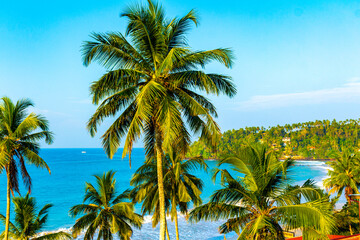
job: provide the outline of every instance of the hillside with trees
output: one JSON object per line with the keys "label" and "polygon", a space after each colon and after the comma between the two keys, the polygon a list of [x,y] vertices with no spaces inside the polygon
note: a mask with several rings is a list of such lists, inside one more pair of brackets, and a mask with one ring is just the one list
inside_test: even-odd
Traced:
{"label": "hillside with trees", "polygon": [[226,153],[249,143],[260,142],[275,150],[280,158],[284,158],[291,157],[295,159],[330,159],[337,152],[345,148],[354,151],[359,151],[360,147],[359,136],[360,120],[348,119],[344,121],[328,120],[290,124],[282,126],[275,126],[267,128],[261,127],[247,127],[236,130],[231,130],[224,132],[220,141],[216,149],[212,149],[208,147],[201,141],[197,141],[192,144],[188,156],[196,156],[200,155],[207,159],[215,158],[220,154]]}

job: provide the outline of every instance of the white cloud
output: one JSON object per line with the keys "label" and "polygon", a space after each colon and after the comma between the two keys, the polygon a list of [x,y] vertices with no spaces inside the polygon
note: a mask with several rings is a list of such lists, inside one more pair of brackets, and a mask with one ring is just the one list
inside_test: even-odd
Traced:
{"label": "white cloud", "polygon": [[251,97],[250,99],[239,103],[238,109],[242,110],[265,109],[292,106],[308,105],[312,104],[333,103],[360,103],[360,77],[355,77],[350,79],[341,87],[324,89],[305,92],[295,93],[278,94],[270,95],[259,95]]}

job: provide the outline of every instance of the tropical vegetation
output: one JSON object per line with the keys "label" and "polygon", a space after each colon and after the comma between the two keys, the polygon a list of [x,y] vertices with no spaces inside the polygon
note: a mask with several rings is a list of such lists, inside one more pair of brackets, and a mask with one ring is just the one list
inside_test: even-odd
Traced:
{"label": "tropical vegetation", "polygon": [[83,230],[85,230],[84,240],[92,240],[97,232],[97,239],[101,239],[106,240],[113,239],[113,235],[117,235],[122,240],[129,240],[133,233],[132,227],[140,228],[143,220],[142,217],[134,212],[134,204],[128,201],[128,193],[117,194],[115,175],[115,171],[109,171],[100,176],[96,174],[96,185],[89,183],[85,183],[85,193],[83,203],[73,206],[70,210],[70,215],[74,217],[81,216],[76,221],[72,229],[73,237],[77,237],[81,232]]}
{"label": "tropical vegetation", "polygon": [[211,197],[210,202],[194,209],[190,212],[189,221],[194,222],[202,220],[216,220],[223,219],[227,221],[219,227],[220,234],[236,231],[239,235],[238,239],[284,239],[284,231],[298,228],[302,229],[305,239],[327,239],[326,234],[330,234],[335,226],[332,214],[333,206],[329,200],[329,196],[322,193],[310,180],[305,182],[303,186],[292,186],[290,178],[287,174],[292,164],[292,160],[279,161],[273,151],[269,152],[263,144],[244,147],[233,153],[223,156],[219,162],[218,166],[229,165],[232,171],[218,168],[214,170],[214,179],[220,173],[222,188],[216,191]]}
{"label": "tropical vegetation", "polygon": [[[10,222],[10,228],[9,235],[10,239],[23,240],[62,240],[71,239],[71,235],[67,233],[62,231],[47,233],[43,233],[44,227],[48,219],[48,212],[52,205],[53,204],[47,204],[38,211],[36,201],[34,197],[30,197],[28,193],[25,197],[14,197],[12,200],[14,204],[15,220],[14,222]],[[0,220],[4,222],[6,221],[6,217],[0,213]],[[4,239],[5,235],[5,231],[0,235],[1,239]]]}
{"label": "tropical vegetation", "polygon": [[[200,195],[204,186],[202,180],[194,175],[192,174],[196,170],[207,170],[207,165],[202,158],[184,159],[174,150],[171,151],[165,155],[163,168],[164,178],[165,200],[166,212],[170,215],[172,220],[175,221],[175,227],[176,239],[180,240],[178,221],[178,210],[183,214],[187,214],[191,202],[195,206],[199,206],[202,202]],[[152,214],[153,228],[159,223],[159,204],[158,191],[157,168],[155,159],[149,159],[145,164],[138,169],[133,176],[130,183],[134,188],[130,194],[135,202],[142,202],[142,214]]]}
{"label": "tropical vegetation", "polygon": [[188,156],[196,156],[200,155],[207,159],[213,159],[222,154],[226,154],[235,150],[239,146],[245,146],[250,143],[255,143],[259,142],[264,144],[273,149],[280,158],[292,157],[294,159],[334,159],[334,155],[347,149],[352,152],[356,152],[360,150],[360,143],[359,139],[360,127],[360,120],[350,119],[343,121],[318,120],[307,122],[281,125],[266,128],[264,127],[247,127],[236,130],[229,130],[223,133],[215,152],[202,141],[196,141],[191,146]]}
{"label": "tropical vegetation", "polygon": [[53,135],[49,130],[48,122],[43,116],[33,113],[28,114],[29,107],[33,107],[33,103],[28,99],[23,99],[19,100],[14,104],[9,97],[2,97],[0,104],[0,171],[4,169],[7,177],[7,189],[6,194],[7,198],[6,219],[4,239],[7,240],[8,238],[10,219],[10,208],[11,198],[10,191],[14,196],[14,191],[19,193],[19,184],[18,180],[20,171],[25,186],[30,193],[32,184],[30,176],[26,168],[26,164],[31,164],[41,168],[46,168],[50,174],[50,169],[44,160],[38,155],[40,149],[39,142],[44,139],[46,144],[51,144],[53,140]]}
{"label": "tropical vegetation", "polygon": [[[160,225],[159,240],[170,239],[166,216],[170,216],[175,225],[176,240],[180,239],[178,219],[179,211],[190,222],[223,220],[218,231],[223,234],[236,231],[239,240],[283,240],[287,231],[301,230],[305,240],[317,240],[328,239],[327,234],[351,234],[359,232],[359,205],[351,200],[351,194],[360,194],[360,163],[359,120],[331,121],[327,120],[265,127],[250,127],[226,131],[223,135],[215,120],[218,111],[206,95],[225,95],[232,98],[237,92],[230,76],[206,71],[207,65],[216,62],[230,69],[233,64],[233,52],[227,48],[218,48],[211,50],[193,50],[186,39],[191,27],[199,25],[197,13],[193,9],[182,17],[168,18],[162,6],[151,0],[147,0],[147,5],[131,5],[120,15],[127,20],[125,32],[94,33],[90,35],[91,40],[84,42],[81,48],[84,66],[97,61],[107,72],[89,86],[92,102],[98,107],[87,123],[87,128],[93,138],[105,120],[110,120],[111,124],[101,137],[104,151],[112,159],[124,140],[122,158],[128,156],[131,168],[131,153],[136,142],[143,139],[146,159],[142,166],[134,174],[130,182],[132,188],[119,193],[116,183],[115,171],[109,171],[101,175],[95,175],[96,184],[85,182],[85,192],[82,203],[73,206],[68,213],[77,220],[71,230],[72,235],[63,231],[43,233],[48,219],[48,213],[52,205],[48,203],[39,210],[34,197],[30,197],[32,181],[26,164],[50,170],[49,166],[39,155],[41,141],[51,145],[53,138],[48,121],[40,114],[28,113],[33,104],[29,99],[22,99],[14,103],[10,98],[4,97],[0,99],[0,173],[5,173],[7,178],[7,200],[5,216],[0,213],[0,219],[6,228],[0,235],[0,239],[41,240],[62,240],[76,238],[85,231],[83,240],[111,240],[115,238],[130,240],[135,230],[142,227],[144,214],[152,214],[153,227]],[[327,191],[318,188],[310,178],[301,185],[294,185],[290,173],[295,159],[328,159],[328,178],[323,181]],[[205,186],[195,171],[208,171],[208,166],[204,159],[214,159],[218,161],[217,167],[212,170],[214,182],[220,183],[220,188],[213,193],[209,202],[203,204],[201,194]],[[335,210],[335,204],[344,192],[347,202],[340,210]],[[20,195],[20,176],[28,193],[23,197],[15,197],[16,192]],[[14,205],[14,220],[10,221],[11,198]],[[135,204],[141,204],[141,215],[135,212]],[[191,144],[192,134],[199,136],[199,140]],[[334,199],[330,194],[338,194]]]}
{"label": "tropical vegetation", "polygon": [[323,181],[324,186],[328,189],[330,194],[337,193],[339,197],[344,191],[346,199],[350,204],[351,199],[349,195],[354,194],[359,194],[358,188],[360,185],[360,160],[357,154],[352,153],[348,150],[346,150],[336,156],[336,161],[326,162],[331,167],[328,171],[328,178]]}
{"label": "tropical vegetation", "polygon": [[165,16],[165,12],[161,5],[149,0],[147,5],[133,5],[120,15],[128,20],[126,30],[124,35],[118,32],[104,33],[95,33],[91,35],[92,41],[86,41],[82,47],[83,61],[86,66],[96,61],[107,69],[106,73],[91,85],[91,94],[93,102],[99,106],[88,122],[88,129],[93,137],[97,131],[98,126],[105,118],[115,117],[114,121],[102,137],[103,146],[107,155],[112,158],[119,147],[121,138],[125,138],[123,153],[123,158],[128,154],[131,160],[131,152],[135,142],[143,136],[147,158],[156,157],[158,180],[160,223],[160,239],[165,240],[165,197],[163,179],[163,155],[175,142],[179,151],[185,154],[190,144],[190,132],[199,133],[203,141],[207,142],[210,147],[216,145],[220,136],[220,129],[214,119],[217,115],[214,105],[206,98],[199,93],[203,92],[216,95],[223,94],[232,97],[237,93],[230,76],[213,73],[205,73],[204,67],[215,60],[229,69],[233,63],[233,57],[231,49],[219,48],[213,50],[195,51],[191,49],[186,39],[186,35],[193,24],[198,25],[198,17],[193,9],[183,17],[170,19]]}
{"label": "tropical vegetation", "polygon": [[349,202],[345,203],[341,210],[335,212],[334,214],[336,226],[336,234],[347,235],[352,235],[356,233],[359,233],[360,229],[359,224],[359,206],[357,202],[351,201],[353,202]]}

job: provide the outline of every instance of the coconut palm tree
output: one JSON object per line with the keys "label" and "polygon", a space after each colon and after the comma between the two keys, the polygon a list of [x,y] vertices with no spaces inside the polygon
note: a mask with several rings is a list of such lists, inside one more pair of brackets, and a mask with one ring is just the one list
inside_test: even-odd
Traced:
{"label": "coconut palm tree", "polygon": [[[227,221],[219,227],[220,234],[234,231],[239,234],[238,239],[284,239],[283,230],[301,228],[307,239],[321,239],[326,234],[330,233],[333,227],[332,206],[328,196],[324,196],[314,185],[312,181],[308,181],[302,186],[290,186],[288,173],[292,160],[279,161],[273,152],[260,145],[243,147],[237,152],[223,157],[218,166],[226,164],[231,167],[232,174],[225,169],[215,169],[214,174],[214,179],[220,172],[222,189],[217,190],[211,197],[210,202],[192,210],[189,215],[189,221],[195,222],[202,220],[216,220],[223,219]],[[238,176],[233,177],[234,173]]]}
{"label": "coconut palm tree", "polygon": [[[35,199],[36,198],[30,197],[28,193],[25,197],[14,197],[12,200],[15,206],[14,213],[15,211],[15,223],[10,222],[10,227],[9,236],[11,239],[24,240],[60,240],[71,239],[71,235],[67,233],[62,231],[49,233],[41,233],[43,230],[48,218],[48,212],[52,205],[53,204],[47,204],[37,211],[37,207]],[[0,214],[0,220],[4,222],[6,221],[6,217]],[[4,238],[5,232],[3,232],[0,237]]]}
{"label": "coconut palm tree", "polygon": [[[165,155],[163,168],[164,178],[165,200],[166,211],[171,217],[172,221],[175,221],[176,239],[180,240],[179,233],[178,218],[177,207],[181,213],[186,214],[188,213],[189,206],[191,202],[195,207],[203,203],[200,197],[203,186],[203,181],[191,173],[194,170],[207,170],[207,165],[202,158],[183,159],[175,150],[171,150]],[[130,194],[135,202],[142,202],[142,211],[143,215],[148,214],[153,214],[152,219],[154,228],[159,222],[159,202],[158,191],[157,168],[156,162],[154,159],[150,159],[136,171],[132,178],[130,184],[135,187]]]}
{"label": "coconut palm tree", "polygon": [[70,210],[70,215],[74,217],[81,215],[73,227],[73,236],[76,237],[80,234],[82,230],[86,230],[84,237],[84,240],[92,240],[95,234],[98,233],[97,239],[101,239],[106,240],[113,239],[113,234],[117,234],[121,240],[128,240],[133,235],[132,227],[141,228],[142,222],[143,221],[142,217],[134,212],[134,204],[130,202],[126,202],[128,194],[126,191],[123,193],[118,195],[116,192],[116,181],[114,177],[115,172],[109,171],[100,176],[96,174],[96,187],[90,183],[85,183],[85,193],[83,203],[73,206]]}
{"label": "coconut palm tree", "polygon": [[213,73],[207,73],[202,69],[210,62],[217,61],[229,68],[233,62],[232,52],[228,49],[222,48],[203,51],[193,51],[187,43],[186,35],[192,24],[198,25],[198,20],[194,9],[181,18],[167,19],[165,13],[160,5],[148,0],[147,6],[136,5],[127,9],[121,16],[127,18],[128,22],[125,35],[118,32],[92,35],[93,40],[85,42],[82,48],[83,56],[83,62],[87,66],[95,60],[107,69],[107,73],[91,85],[91,93],[94,104],[100,104],[88,123],[88,129],[93,137],[97,131],[99,125],[106,117],[115,117],[114,122],[102,136],[103,146],[108,156],[112,158],[120,145],[120,140],[124,137],[123,157],[128,154],[131,160],[131,151],[135,142],[142,136],[148,159],[156,156],[157,163],[160,211],[160,239],[165,240],[165,205],[162,166],[163,158],[163,152],[170,148],[172,143],[177,142],[177,146],[183,153],[187,152],[190,141],[190,132],[196,132],[210,147],[217,144],[220,134],[220,130],[213,118],[217,116],[215,107],[208,99],[202,96],[201,92],[218,95],[222,93],[231,97],[236,94],[236,90],[229,76]]}
{"label": "coconut palm tree", "polygon": [[352,235],[359,232],[359,210],[358,203],[354,202],[350,202],[352,203],[345,203],[341,210],[336,211],[334,212],[334,216],[336,220],[336,223],[337,229],[335,233],[341,235]]}
{"label": "coconut palm tree", "polygon": [[28,99],[19,100],[15,105],[8,97],[2,97],[0,105],[0,148],[1,152],[0,156],[2,164],[5,170],[7,177],[7,198],[6,219],[4,240],[7,240],[9,227],[11,197],[10,193],[11,191],[13,195],[15,191],[19,193],[19,185],[18,181],[19,173],[18,168],[20,168],[21,175],[25,186],[30,193],[31,189],[31,178],[26,168],[26,164],[34,164],[36,167],[45,168],[50,172],[49,168],[45,161],[38,155],[40,148],[39,141],[44,139],[47,144],[51,144],[53,140],[53,134],[49,131],[48,122],[43,116],[32,113],[28,114],[26,110],[34,104]]}
{"label": "coconut palm tree", "polygon": [[358,188],[360,184],[360,160],[358,155],[354,154],[347,150],[345,150],[341,153],[336,155],[335,158],[337,160],[326,162],[332,168],[328,170],[328,178],[324,180],[323,184],[329,191],[329,193],[336,193],[339,197],[345,189],[345,196],[349,204],[351,200],[349,195],[354,193],[359,194]]}

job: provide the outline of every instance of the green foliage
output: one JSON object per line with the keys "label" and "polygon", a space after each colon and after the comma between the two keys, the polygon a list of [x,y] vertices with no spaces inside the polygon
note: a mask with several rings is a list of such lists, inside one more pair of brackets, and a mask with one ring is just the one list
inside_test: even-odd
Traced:
{"label": "green foliage", "polygon": [[15,105],[8,97],[2,97],[0,105],[0,174],[5,168],[7,179],[7,199],[6,218],[4,239],[8,240],[8,236],[10,219],[10,200],[11,198],[10,191],[13,195],[15,191],[19,193],[19,181],[18,183],[19,173],[18,168],[20,168],[21,174],[25,187],[27,187],[29,193],[31,190],[31,178],[26,168],[26,164],[34,164],[36,167],[45,168],[50,172],[49,168],[45,161],[38,155],[40,147],[38,142],[44,139],[47,144],[51,144],[53,140],[53,134],[49,131],[48,122],[43,116],[32,113],[28,114],[27,112],[28,108],[33,106],[33,103],[28,99],[24,99],[18,100]]}
{"label": "green foliage", "polygon": [[337,234],[344,235],[352,235],[359,232],[359,206],[357,202],[347,202],[342,208],[341,210],[334,213],[337,229],[335,233]]}
{"label": "green foliage", "polygon": [[96,181],[96,187],[90,183],[85,183],[85,193],[83,203],[75,206],[70,209],[70,215],[74,217],[81,215],[73,227],[73,236],[75,237],[79,235],[82,230],[86,230],[84,240],[92,240],[96,232],[98,233],[98,239],[108,240],[113,238],[112,234],[117,234],[121,240],[129,240],[133,232],[131,227],[141,228],[142,222],[143,221],[142,217],[134,212],[134,204],[130,202],[126,202],[128,199],[128,192],[117,194],[115,185],[116,181],[114,177],[115,172],[109,171],[100,176],[95,175]]}
{"label": "green foliage", "polygon": [[245,147],[222,157],[218,164],[219,168],[224,164],[230,165],[232,169],[240,177],[235,177],[225,169],[214,169],[214,179],[220,173],[222,189],[216,191],[211,197],[210,202],[194,209],[190,213],[189,221],[194,222],[202,220],[218,220],[223,219],[227,221],[219,227],[220,234],[236,231],[239,235],[238,239],[284,239],[283,230],[302,228],[304,239],[309,240],[317,240],[332,232],[334,227],[334,221],[332,215],[333,203],[330,202],[329,196],[316,187],[310,179],[301,186],[290,186],[291,179],[286,175],[292,164],[292,160],[279,161],[272,151],[268,151],[264,145],[254,145]]}
{"label": "green foliage", "polygon": [[334,158],[334,154],[347,148],[352,152],[357,152],[360,148],[359,133],[360,131],[359,120],[348,120],[336,122],[336,120],[330,121],[328,120],[290,124],[282,126],[276,126],[267,128],[261,127],[248,127],[237,130],[229,130],[224,133],[215,151],[212,151],[203,141],[196,141],[191,146],[188,156],[196,156],[200,155],[207,159],[215,158],[219,155],[233,151],[240,146],[245,146],[249,143],[255,143],[260,142],[275,150],[278,157],[283,158],[291,157],[294,159],[327,159]]}
{"label": "green foliage", "polygon": [[345,189],[345,196],[348,202],[350,202],[349,194],[359,194],[358,188],[360,185],[360,160],[358,154],[354,154],[347,150],[342,151],[344,152],[338,154],[335,156],[336,160],[326,163],[332,168],[328,172],[328,178],[324,180],[324,186],[328,189],[330,189],[329,194],[337,193],[339,197]]}
{"label": "green foliage", "polygon": [[[164,175],[165,202],[166,210],[173,220],[177,212],[177,207],[182,214],[187,214],[189,208],[189,204],[192,203],[196,206],[200,205],[202,201],[200,197],[203,187],[203,181],[190,173],[197,169],[207,169],[207,165],[202,158],[182,159],[175,151],[171,151],[165,155],[163,171]],[[159,220],[158,184],[157,175],[157,167],[155,159],[150,159],[136,171],[132,178],[130,184],[135,187],[131,192],[132,199],[136,202],[142,202],[142,214],[153,214],[152,218],[154,227],[158,224]]]}
{"label": "green foliage", "polygon": [[92,137],[96,134],[98,127],[106,118],[113,117],[115,120],[102,136],[102,144],[107,155],[112,158],[120,146],[120,141],[124,138],[123,158],[129,154],[129,162],[131,167],[131,154],[134,143],[143,137],[147,158],[152,158],[157,154],[160,213],[161,220],[160,229],[160,239],[164,239],[165,233],[165,210],[162,167],[162,153],[167,151],[175,143],[184,156],[188,150],[191,141],[190,136],[192,132],[200,134],[202,140],[210,146],[215,146],[220,138],[220,129],[214,119],[217,115],[215,108],[211,102],[200,94],[204,93],[217,95],[224,94],[231,97],[236,94],[236,90],[229,76],[214,73],[205,73],[205,66],[214,61],[218,62],[228,68],[232,66],[233,57],[231,50],[222,48],[204,51],[195,51],[191,49],[186,39],[187,34],[193,24],[197,25],[198,21],[195,11],[191,11],[183,17],[167,18],[162,6],[152,1],[148,0],[146,5],[135,5],[128,8],[120,15],[128,20],[125,34],[117,32],[92,34],[92,41],[85,42],[82,47],[83,61],[86,66],[96,61],[108,71],[98,80],[92,83],[90,90],[93,99],[93,103],[98,105],[97,110],[90,119],[87,126]]}
{"label": "green foliage", "polygon": [[19,192],[19,185],[18,181],[19,175],[19,167],[25,185],[30,192],[31,186],[31,179],[26,168],[26,163],[34,165],[41,168],[45,168],[50,172],[49,168],[45,161],[38,155],[40,149],[39,142],[44,139],[46,143],[51,144],[53,140],[53,135],[49,130],[48,121],[43,116],[32,113],[28,114],[28,108],[33,106],[33,103],[28,99],[22,99],[14,103],[8,97],[2,97],[0,105],[0,167],[5,168],[10,186],[11,191]]}
{"label": "green foliage", "polygon": [[[17,197],[13,198],[13,202],[15,206],[15,223],[10,222],[10,239],[27,240],[62,240],[71,239],[71,236],[67,233],[62,231],[58,232],[47,233],[39,235],[43,230],[48,218],[48,212],[52,205],[48,204],[43,207],[37,212],[37,208],[35,198],[30,197],[28,193],[25,197]],[[5,216],[0,214],[0,220],[5,222]],[[4,231],[0,236],[2,239],[4,236]]]}
{"label": "green foliage", "polygon": [[207,142],[211,146],[216,145],[220,135],[220,130],[213,118],[217,116],[216,110],[212,103],[199,93],[203,92],[216,95],[223,94],[231,97],[236,94],[236,90],[229,76],[212,73],[206,73],[204,69],[206,65],[214,61],[218,62],[229,68],[233,62],[232,50],[224,48],[202,51],[195,51],[191,49],[186,39],[187,34],[193,24],[198,25],[198,18],[194,9],[183,17],[170,19],[165,17],[165,11],[161,6],[149,0],[147,6],[137,5],[128,8],[121,16],[128,20],[125,36],[119,32],[105,33],[95,33],[91,35],[93,40],[85,42],[82,47],[83,61],[86,66],[95,61],[107,68],[107,72],[90,86],[94,104],[100,104],[88,123],[88,129],[93,137],[97,131],[99,125],[106,117],[115,117],[114,121],[102,137],[104,148],[109,157],[113,157],[119,146],[121,138],[125,138],[123,157],[127,154],[131,155],[133,144],[143,135],[147,157],[154,157],[155,142],[167,149],[175,142],[184,155],[190,144],[190,132],[195,132],[200,134],[202,140]]}

